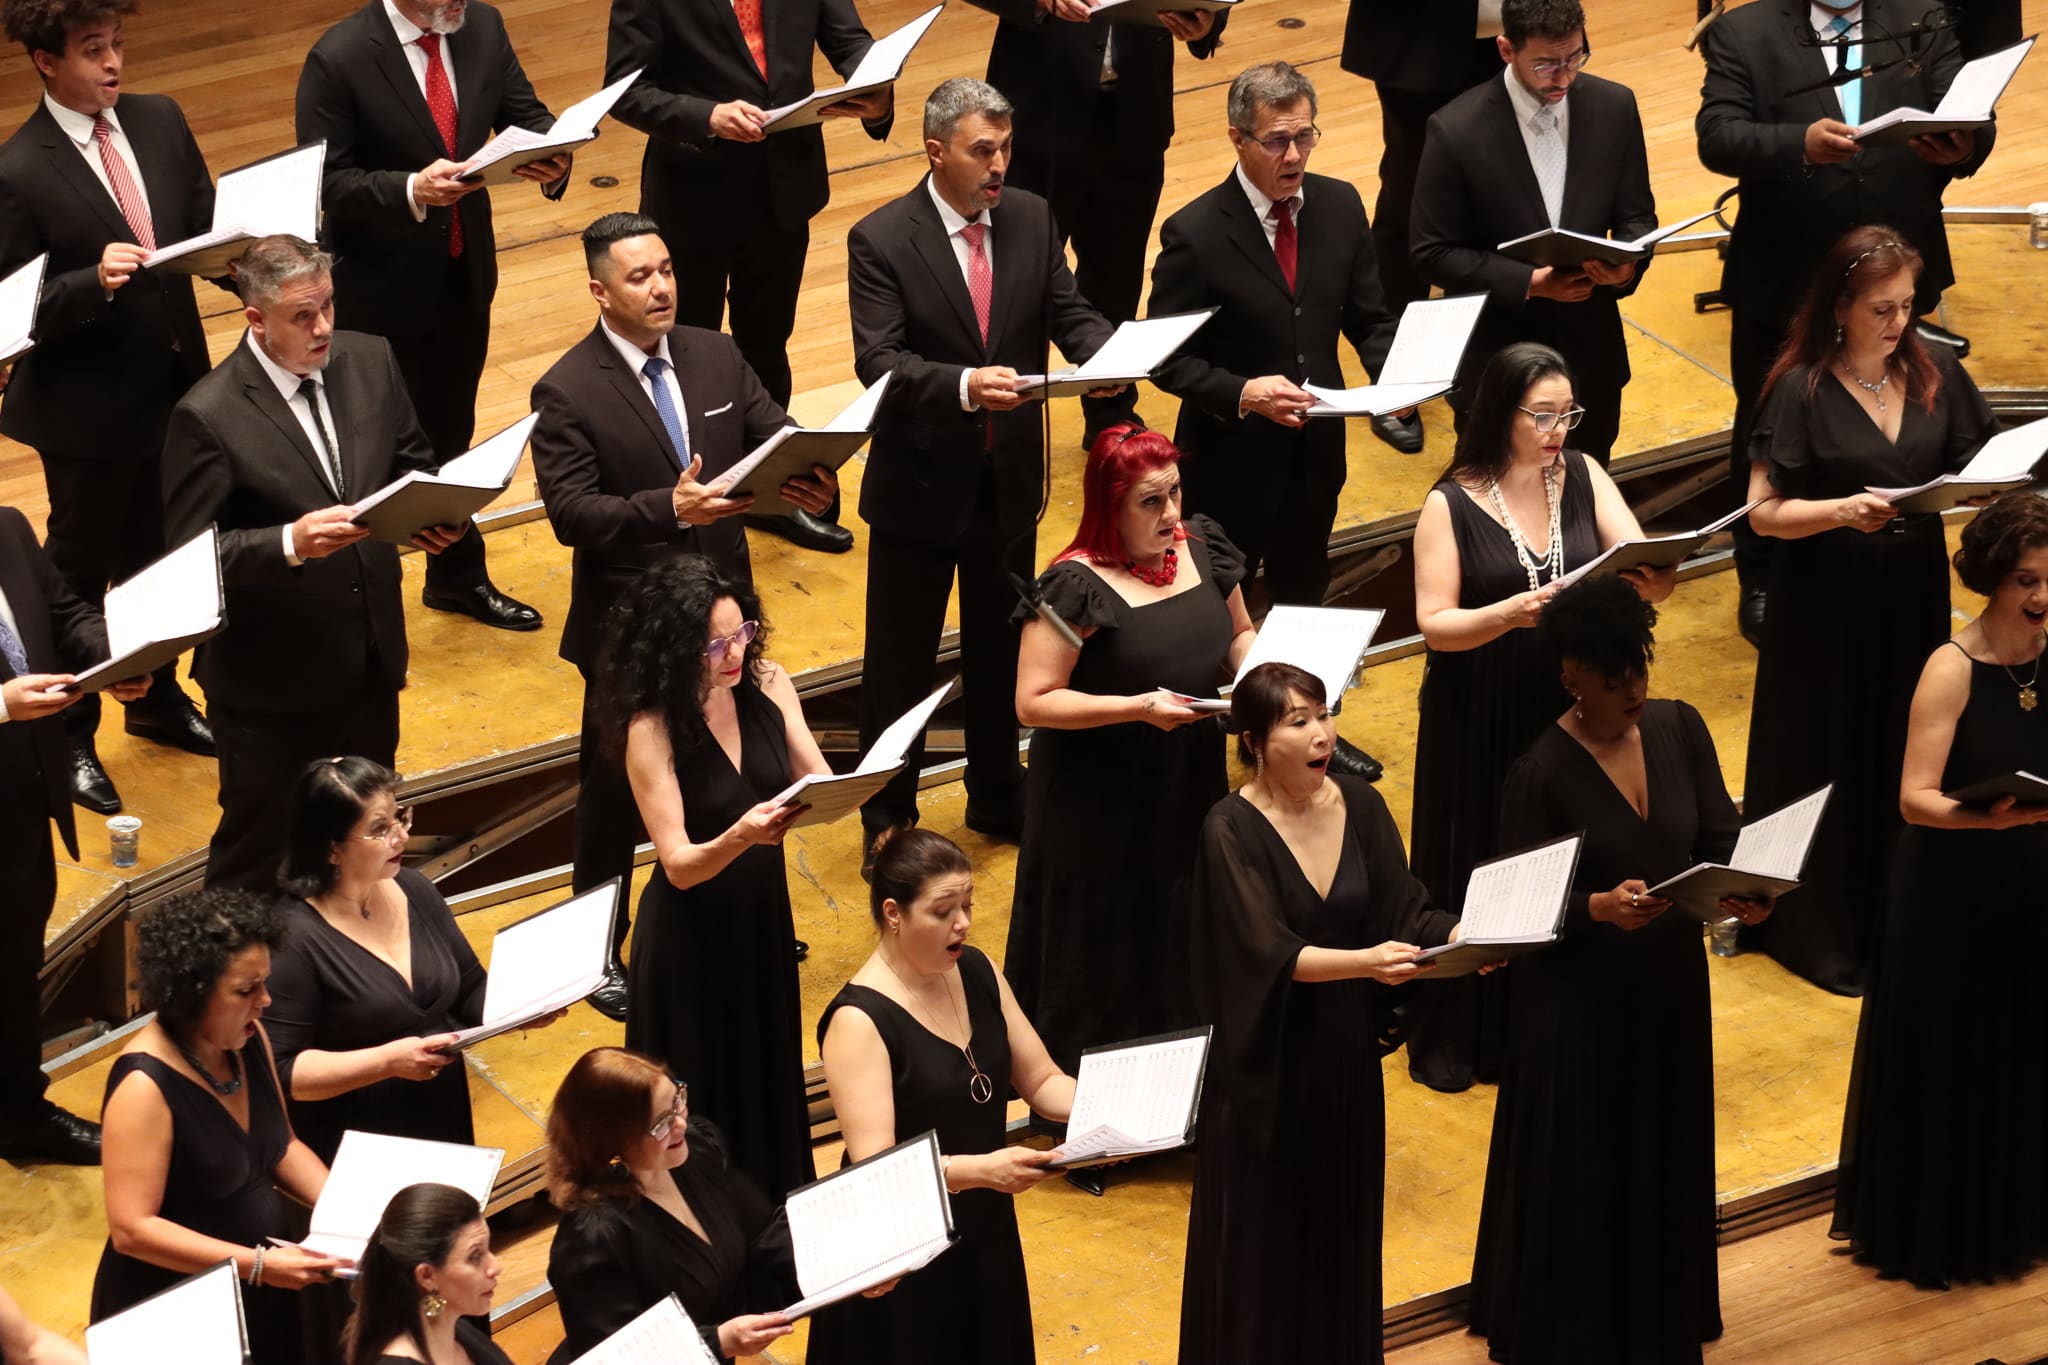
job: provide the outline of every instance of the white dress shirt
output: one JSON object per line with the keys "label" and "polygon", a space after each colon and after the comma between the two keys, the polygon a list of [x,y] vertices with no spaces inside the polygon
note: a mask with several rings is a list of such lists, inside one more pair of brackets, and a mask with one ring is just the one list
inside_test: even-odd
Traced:
{"label": "white dress shirt", "polygon": [[[383,0],[383,8],[402,47],[402,52],[422,95],[425,100],[428,65],[427,55],[417,42],[425,31],[404,16],[391,0]],[[450,43],[444,34],[440,46],[441,61],[449,83],[451,102],[456,101],[456,82]],[[426,209],[413,198],[413,189],[417,173],[408,176],[406,183],[406,198],[416,221],[425,221]]]}
{"label": "white dress shirt", "polygon": [[1569,97],[1550,105],[1528,90],[1517,77],[1512,67],[1504,68],[1503,78],[1515,113],[1517,125],[1532,166],[1535,162],[1536,131],[1531,121],[1546,106],[1554,111],[1560,148],[1569,151],[1570,102]]}
{"label": "white dress shirt", "polygon": [[[1240,161],[1235,171],[1237,180],[1255,211],[1270,249],[1276,243],[1277,221],[1273,211],[1276,202],[1268,197],[1249,179]],[[1298,228],[1299,214],[1305,202],[1305,184],[1291,196],[1294,217]]]}
{"label": "white dress shirt", "polygon": [[658,358],[667,363],[661,379],[674,406],[682,430],[683,450],[679,453],[681,463],[686,469],[691,457],[688,413],[676,368],[672,360],[668,337],[665,333],[659,340],[655,352],[650,353],[618,334],[600,316],[600,325],[605,336],[617,352],[652,405],[654,401],[652,383],[643,371],[647,360]]}
{"label": "white dress shirt", "polygon": [[[302,377],[283,368],[267,353],[251,332],[245,331],[243,342],[269,378],[305,436],[324,482],[330,491],[340,495],[326,461],[326,444],[315,426],[309,406],[298,397]],[[329,402],[327,386],[322,376],[312,376],[323,379],[317,391],[322,420],[326,425],[337,461],[342,458],[339,433]],[[295,567],[302,562],[296,552],[292,524],[282,527],[284,553],[288,563]]]}
{"label": "white dress shirt", "polygon": [[[952,208],[938,191],[934,180],[927,176],[927,190],[938,212],[971,299],[972,289],[970,270],[971,247],[960,232],[972,221],[983,223],[988,230],[983,234],[983,250],[989,261],[991,286],[993,293],[993,209],[984,209],[975,220],[967,219]],[[960,405],[963,411],[974,411],[977,405],[969,398],[969,378],[975,366],[962,368],[958,388]]]}
{"label": "white dress shirt", "polygon": [[[96,145],[94,135],[95,116],[72,110],[58,103],[46,93],[44,103],[68,139],[73,143],[96,179],[119,208],[119,204]],[[111,143],[115,152],[125,163],[146,211],[154,218],[149,202],[147,188],[131,146],[121,126],[116,109],[107,109],[104,114],[112,129]]]}

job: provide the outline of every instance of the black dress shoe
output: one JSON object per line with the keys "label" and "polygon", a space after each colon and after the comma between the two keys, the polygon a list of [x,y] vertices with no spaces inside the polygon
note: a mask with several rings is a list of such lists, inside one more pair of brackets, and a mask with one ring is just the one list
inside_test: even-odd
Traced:
{"label": "black dress shoe", "polygon": [[101,1126],[53,1105],[48,1107],[43,1117],[29,1127],[0,1139],[0,1158],[13,1162],[46,1162],[89,1166],[101,1164]]}
{"label": "black dress shoe", "polygon": [[188,696],[181,691],[172,691],[169,697],[159,702],[153,696],[125,707],[124,730],[130,735],[206,757],[217,756],[216,740],[209,725]]}
{"label": "black dress shoe", "polygon": [[1367,782],[1376,782],[1383,776],[1384,768],[1382,762],[1339,736],[1328,761],[1327,768],[1329,772],[1358,777]]}
{"label": "black dress shoe", "polygon": [[610,1019],[623,1022],[628,1015],[629,991],[624,966],[615,959],[607,969],[604,980],[586,999],[593,1008]]}
{"label": "black dress shoe", "polygon": [[970,800],[964,815],[964,824],[970,829],[989,837],[1013,843],[1020,843],[1023,825],[1022,811],[1014,806],[994,809],[978,807]]}
{"label": "black dress shoe", "polygon": [[73,744],[71,754],[71,789],[75,803],[97,814],[110,815],[119,813],[122,808],[121,799],[91,744]]}
{"label": "black dress shoe", "polygon": [[422,594],[422,604],[430,609],[467,615],[488,626],[509,631],[524,632],[538,630],[544,622],[541,614],[534,608],[502,593],[491,584],[486,583],[446,592],[425,588]]}
{"label": "black dress shoe", "polygon": [[1753,647],[1760,648],[1767,607],[1767,595],[1764,589],[1741,589],[1737,618],[1739,632]]}
{"label": "black dress shoe", "polygon": [[744,515],[744,522],[748,528],[776,535],[802,547],[826,553],[846,553],[854,547],[854,536],[850,530],[796,507],[788,516]]}
{"label": "black dress shoe", "polygon": [[1915,322],[1916,332],[1924,343],[1944,346],[1952,349],[1957,360],[1965,358],[1970,354],[1971,344],[1968,338],[1948,330],[1926,319],[1920,319]]}
{"label": "black dress shoe", "polygon": [[1386,414],[1370,418],[1371,428],[1375,436],[1402,454],[1416,454],[1423,451],[1425,439],[1423,425],[1418,413],[1404,418]]}
{"label": "black dress shoe", "polygon": [[794,943],[794,960],[800,963],[806,960],[811,947],[805,940],[797,939]]}
{"label": "black dress shoe", "polygon": [[1106,1167],[1074,1168],[1065,1172],[1065,1178],[1069,1184],[1095,1197],[1103,1197],[1106,1187]]}

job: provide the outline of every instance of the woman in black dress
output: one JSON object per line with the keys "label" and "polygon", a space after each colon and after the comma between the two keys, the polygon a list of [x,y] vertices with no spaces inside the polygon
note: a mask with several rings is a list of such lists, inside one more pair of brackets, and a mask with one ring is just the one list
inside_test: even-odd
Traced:
{"label": "woman in black dress", "polygon": [[870,891],[870,911],[881,933],[876,950],[827,1006],[818,1027],[827,1079],[844,1135],[847,1162],[860,1160],[927,1130],[936,1130],[959,1241],[943,1255],[887,1292],[827,1307],[814,1318],[807,1358],[809,1365],[1030,1365],[1036,1358],[1029,1292],[1012,1197],[1043,1180],[1053,1153],[1006,1145],[1004,1097],[1013,1091],[1045,1118],[1063,1123],[1071,1111],[1075,1080],[1056,1065],[993,963],[965,943],[972,921],[973,879],[967,857],[942,835],[914,828],[887,833],[877,846]]}
{"label": "woman in black dress", "polygon": [[1189,1220],[1179,1350],[1180,1365],[1240,1365],[1253,1361],[1375,1362],[1381,1360],[1381,1257],[1385,1114],[1377,1036],[1380,994],[1369,983],[1397,986],[1416,978],[1418,950],[1456,938],[1454,919],[1430,908],[1427,891],[1409,872],[1396,826],[1376,790],[1359,779],[1325,775],[1336,734],[1319,679],[1289,664],[1264,664],[1248,673],[1231,698],[1242,757],[1257,767],[1254,779],[1216,805],[1205,822],[1195,864],[1191,943],[1196,1004],[1215,1030],[1199,1120],[1198,1161]]}
{"label": "woman in black dress", "polygon": [[[1580,421],[1568,368],[1557,351],[1523,342],[1498,352],[1485,367],[1450,467],[1424,500],[1414,538],[1417,621],[1429,650],[1419,699],[1412,822],[1412,866],[1436,905],[1457,912],[1473,865],[1502,851],[1498,829],[1500,784],[1509,767],[1565,704],[1555,659],[1534,629],[1558,579],[1617,543],[1643,534],[1605,469],[1567,446],[1568,431]],[[1406,999],[1410,1075],[1435,1090],[1456,1091],[1497,1076],[1508,974],[1419,983]],[[1624,574],[1649,602],[1663,601],[1676,581],[1673,570],[1640,569]]]}
{"label": "woman in black dress", "polygon": [[478,1322],[490,1312],[501,1265],[491,1248],[491,1231],[478,1204],[468,1193],[447,1185],[424,1183],[407,1187],[392,1197],[368,1242],[353,1285],[354,1310],[342,1334],[345,1365],[402,1365],[405,1361],[433,1365],[512,1365]]}
{"label": "woman in black dress", "polygon": [[400,866],[412,813],[396,803],[397,776],[371,759],[348,757],[317,760],[304,771],[292,795],[289,844],[279,882],[288,898],[278,910],[286,941],[274,958],[266,1020],[297,1132],[322,1160],[330,1163],[347,1129],[466,1144],[475,1141],[465,1067],[458,1052],[442,1050],[454,1041],[453,1031],[480,1022],[486,977],[443,897],[420,873]]}
{"label": "woman in black dress", "polygon": [[1083,640],[1078,650],[1023,605],[1017,696],[1018,719],[1033,728],[1024,821],[1004,973],[1058,1065],[1072,1073],[1084,1048],[1179,1028],[1191,1021],[1185,986],[1184,946],[1188,880],[1202,818],[1228,790],[1221,720],[1188,709],[1187,697],[1213,697],[1218,684],[1232,675],[1254,636],[1239,590],[1242,562],[1216,523],[1204,517],[1181,521],[1178,452],[1165,436],[1125,423],[1098,436],[1085,470],[1082,520],[1076,538],[1039,579],[1040,596]]}
{"label": "woman in black dress", "polygon": [[157,1013],[125,1046],[109,1074],[103,1118],[103,1171],[109,1235],[93,1284],[90,1320],[99,1321],[228,1258],[242,1275],[251,1365],[296,1365],[333,1356],[333,1342],[307,1342],[301,1324],[300,1289],[330,1283],[343,1262],[287,1246],[267,1246],[267,1238],[303,1235],[303,1216],[295,1222],[286,1194],[310,1207],[325,1186],[327,1167],[292,1133],[261,1017],[269,1000],[264,984],[281,931],[267,903],[245,892],[216,889],[174,898],[139,920],[137,953],[143,1005]]}
{"label": "woman in black dress", "polygon": [[1906,488],[1960,468],[1998,427],[1976,386],[1942,346],[1926,348],[1913,328],[1913,291],[1921,255],[1887,227],[1862,227],[1843,236],[1821,262],[1768,380],[1749,449],[1749,497],[1764,500],[1748,517],[1758,533],[1777,539],[1749,722],[1749,758],[1742,801],[1751,810],[1769,812],[1829,782],[1836,784],[1800,882],[1770,922],[1741,936],[1808,980],[1839,995],[1859,995],[1901,823],[1896,793],[1906,746],[1906,717],[1922,662],[1949,635],[1948,566],[1940,516],[1902,514],[1865,487]]}
{"label": "woman in black dress", "polygon": [[758,1355],[791,1328],[778,1313],[759,1311],[787,1305],[798,1296],[788,1232],[779,1210],[734,1160],[717,1128],[689,1113],[688,1090],[657,1062],[621,1048],[598,1048],[578,1059],[556,1091],[548,1119],[550,1195],[562,1213],[550,1250],[548,1279],[556,1294],[567,1338],[550,1360],[573,1361],[673,1292],[719,1359]]}
{"label": "woman in black dress", "polygon": [[1833,1234],[1885,1274],[1930,1287],[2020,1274],[2048,1250],[2048,1169],[2042,1161],[2043,1132],[2048,1130],[2048,1048],[2038,966],[2048,955],[2048,900],[2040,881],[2048,863],[2048,803],[2010,799],[1963,804],[1943,794],[2019,771],[2048,775],[2048,708],[2040,705],[2048,596],[2048,500],[2018,491],[2001,498],[1965,528],[1955,564],[1963,585],[1990,598],[1981,616],[1931,653],[1914,696],[1900,794],[1905,818],[1860,1025],[1841,1145]]}
{"label": "woman in black dress", "polygon": [[810,732],[788,673],[762,655],[769,631],[753,591],[696,555],[668,561],[643,575],[612,610],[598,672],[606,695],[599,709],[624,745],[627,776],[658,859],[634,917],[626,1046],[663,1062],[696,1087],[698,1109],[730,1139],[733,1157],[774,1200],[815,1177],[804,1085],[796,945],[781,841],[804,808],[776,800],[796,777],[831,772]]}
{"label": "woman in black dress", "polygon": [[[1719,1336],[1711,1009],[1700,921],[1648,893],[1651,885],[1732,852],[1740,824],[1705,723],[1686,702],[1647,699],[1656,610],[1616,578],[1594,578],[1562,589],[1546,606],[1540,634],[1559,658],[1570,702],[1508,773],[1502,815],[1503,846],[1516,849],[1582,831],[1584,839],[1560,942],[1517,962],[1473,1272],[1471,1325],[1489,1338],[1492,1359],[1521,1365],[1662,1365],[1701,1358],[1701,1343]],[[1771,913],[1767,904],[1727,899],[1720,908],[1753,924]]]}

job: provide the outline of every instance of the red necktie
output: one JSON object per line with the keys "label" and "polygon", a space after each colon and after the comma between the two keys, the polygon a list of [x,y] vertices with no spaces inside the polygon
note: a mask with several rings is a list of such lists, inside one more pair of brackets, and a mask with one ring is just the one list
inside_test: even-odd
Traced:
{"label": "red necktie", "polygon": [[1293,198],[1274,202],[1273,211],[1276,222],[1273,247],[1277,262],[1290,290],[1295,290],[1297,275],[1297,232],[1294,220],[1295,205]]}
{"label": "red necktie", "polygon": [[968,282],[983,345],[988,344],[992,291],[992,274],[990,264],[984,245],[987,226],[985,222],[975,222],[964,225],[960,233],[969,245]]}
{"label": "red necktie", "polygon": [[764,81],[769,77],[763,25],[763,0],[732,0],[733,12],[753,60],[763,76]]}
{"label": "red necktie", "polygon": [[137,244],[150,251],[156,250],[153,227],[147,206],[125,162],[112,145],[113,127],[103,113],[94,118],[93,133],[102,165],[107,175],[118,208],[134,234]]}
{"label": "red necktie", "polygon": [[[427,60],[425,91],[428,107],[450,158],[457,157],[457,109],[440,50],[441,34],[424,32],[417,41]],[[461,257],[464,247],[459,202],[451,211],[448,253],[451,258]]]}

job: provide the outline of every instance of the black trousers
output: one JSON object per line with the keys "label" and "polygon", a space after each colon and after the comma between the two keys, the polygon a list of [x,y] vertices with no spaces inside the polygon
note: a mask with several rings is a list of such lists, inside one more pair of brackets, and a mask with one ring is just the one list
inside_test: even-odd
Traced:
{"label": "black trousers", "polygon": [[[1022,784],[1015,705],[1019,629],[1010,619],[1019,598],[1007,578],[1012,572],[1028,580],[1034,573],[1035,535],[1007,536],[997,521],[993,469],[985,465],[974,515],[958,541],[930,542],[871,527],[865,610],[866,623],[859,741],[864,752],[884,728],[930,694],[936,684],[936,658],[947,604],[957,572],[959,585],[967,792],[970,805],[995,813],[1018,809]],[[868,838],[890,826],[917,823],[917,779],[924,762],[922,738],[912,746],[906,768],[860,810]]]}
{"label": "black trousers", "polygon": [[[615,748],[605,745],[605,719],[596,713],[597,692],[591,670],[580,668],[585,684],[578,757],[579,787],[576,801],[572,882],[573,891],[579,893],[619,876],[629,911],[634,850],[645,834],[623,763],[623,736]],[[612,953],[618,957],[628,931],[630,915],[622,912],[615,920]]]}
{"label": "black trousers", "polygon": [[399,730],[399,694],[384,681],[373,657],[366,684],[357,698],[336,709],[282,712],[258,711],[214,701],[207,708],[219,750],[221,817],[210,843],[205,883],[265,891],[273,889],[288,837],[289,796],[306,766],[316,759],[355,754],[394,767]]}
{"label": "black trousers", "polygon": [[[165,553],[160,447],[87,458],[45,453],[42,462],[50,507],[44,550],[61,579],[81,599],[103,608],[107,588],[126,579]],[[87,693],[62,713],[66,732],[75,745],[90,742],[97,730],[103,709],[99,693]],[[175,661],[156,671],[151,692],[141,705],[161,705],[178,691]]]}
{"label": "black trousers", "polygon": [[1429,298],[1429,286],[1416,274],[1409,249],[1410,211],[1430,117],[1464,90],[1424,91],[1401,90],[1374,83],[1381,108],[1383,151],[1379,166],[1380,187],[1369,229],[1378,261],[1382,286],[1389,311],[1397,317],[1408,303]]}
{"label": "black trousers", "polygon": [[[1263,566],[1269,604],[1321,606],[1329,578],[1328,544],[1337,513],[1339,489],[1320,491],[1311,486],[1306,455],[1297,449],[1276,460],[1261,452],[1258,478],[1246,478],[1244,464],[1234,465],[1211,450],[1182,460],[1185,511],[1214,517],[1245,557],[1247,583]],[[1295,432],[1289,439],[1298,444],[1301,432]]]}
{"label": "black trousers", "polygon": [[642,209],[661,222],[676,260],[677,323],[720,330],[730,303],[729,333],[744,358],[775,402],[787,408],[793,391],[787,344],[793,331],[809,242],[808,222],[793,229],[756,226],[744,231],[731,230],[708,206],[692,205],[687,213],[672,213],[666,219],[644,200]]}
{"label": "black trousers", "polygon": [[42,1116],[47,1078],[41,1067],[41,1024],[38,974],[44,959],[44,937],[56,895],[56,872],[46,800],[39,789],[41,780],[32,763],[28,772],[9,775],[9,789],[19,789],[19,797],[5,802],[10,817],[0,829],[0,1134],[11,1134],[34,1124]]}

